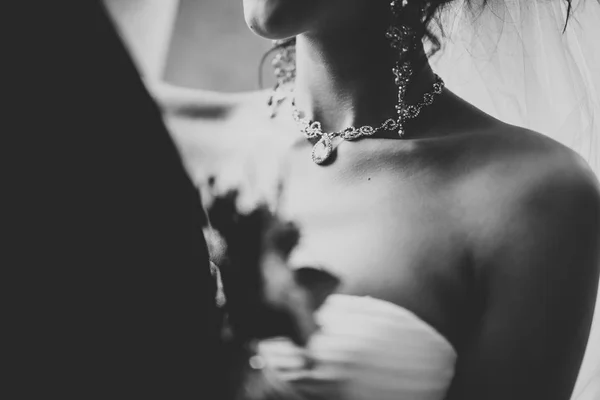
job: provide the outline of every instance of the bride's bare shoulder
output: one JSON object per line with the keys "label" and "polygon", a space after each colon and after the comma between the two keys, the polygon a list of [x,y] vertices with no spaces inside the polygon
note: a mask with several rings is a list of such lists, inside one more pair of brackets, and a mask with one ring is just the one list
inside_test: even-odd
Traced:
{"label": "bride's bare shoulder", "polygon": [[[488,131],[472,140],[473,146],[468,149],[470,161],[468,178],[461,187],[461,200],[470,205],[470,230],[495,234],[488,236],[482,232],[480,238],[489,238],[489,243],[498,243],[498,238],[512,235],[511,230],[517,229],[538,238],[541,233],[534,230],[544,227],[550,231],[559,226],[572,237],[588,238],[592,244],[600,233],[598,224],[600,212],[600,185],[592,169],[578,153],[545,135],[531,130],[502,123],[492,123]],[[589,231],[581,227],[569,231],[574,220],[588,223]]]}
{"label": "bride's bare shoulder", "polygon": [[570,184],[574,182],[595,186],[595,176],[590,167],[580,155],[565,145],[544,134],[528,129],[508,124],[490,117],[487,124],[482,124],[475,134],[468,134],[461,142],[471,168],[469,176],[478,182],[484,181],[494,187],[496,195],[504,191],[511,197],[520,194],[526,195],[540,186],[560,186],[563,180]]}
{"label": "bride's bare shoulder", "polygon": [[188,88],[175,85],[161,81],[147,81],[146,86],[164,114],[168,117],[210,121],[214,122],[219,121],[225,122],[230,120],[241,113],[251,112],[251,108],[260,104],[264,105],[264,101],[268,96],[266,92],[251,92],[229,93]]}
{"label": "bride's bare shoulder", "polygon": [[[521,177],[541,174],[548,175],[549,171],[577,171],[589,175],[589,166],[583,161],[582,157],[573,150],[549,136],[529,129],[498,121],[492,125],[480,139],[478,148],[484,153],[488,153],[488,166],[500,172],[508,172],[506,168],[510,165],[510,171]],[[554,176],[554,173],[550,172],[549,176]]]}

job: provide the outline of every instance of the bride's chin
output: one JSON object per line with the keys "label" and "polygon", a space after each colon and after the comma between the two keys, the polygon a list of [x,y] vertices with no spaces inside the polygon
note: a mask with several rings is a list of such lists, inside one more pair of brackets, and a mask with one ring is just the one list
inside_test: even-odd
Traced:
{"label": "bride's chin", "polygon": [[273,40],[288,38],[299,34],[306,30],[306,25],[303,21],[311,20],[306,17],[310,14],[310,9],[306,6],[314,1],[298,0],[244,0],[244,13],[246,22],[248,26],[253,32],[262,37]]}

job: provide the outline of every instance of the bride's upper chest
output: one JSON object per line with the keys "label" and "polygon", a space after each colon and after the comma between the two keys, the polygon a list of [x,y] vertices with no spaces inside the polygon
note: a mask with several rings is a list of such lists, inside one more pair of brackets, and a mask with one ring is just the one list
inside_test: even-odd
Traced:
{"label": "bride's upper chest", "polygon": [[375,296],[408,307],[442,329],[452,321],[452,311],[431,304],[455,304],[463,288],[461,266],[464,262],[464,246],[460,221],[454,210],[452,177],[443,166],[430,164],[421,157],[412,157],[410,146],[394,141],[368,140],[341,143],[335,150],[333,162],[322,167],[311,161],[311,145],[299,134],[240,126],[198,126],[184,121],[170,127],[192,178],[200,188],[206,188],[211,180],[220,192],[234,187],[253,192],[251,197],[262,197],[272,202],[283,217],[296,223],[301,230],[301,240],[289,259],[292,265],[321,265],[339,276],[343,280],[342,292]]}
{"label": "bride's upper chest", "polygon": [[278,210],[284,217],[299,224],[302,236],[299,246],[292,256],[292,263],[326,263],[326,267],[335,269],[365,283],[376,277],[388,276],[390,284],[394,276],[403,279],[402,274],[426,274],[438,268],[439,260],[452,258],[459,240],[458,227],[439,189],[431,186],[424,181],[431,177],[417,178],[394,168],[348,165],[353,149],[340,146],[337,150],[337,159],[329,166],[318,166],[311,161],[309,149],[301,149],[288,155],[288,160],[282,193],[279,199]]}
{"label": "bride's upper chest", "polygon": [[199,187],[205,188],[209,180],[215,183],[218,192],[233,188],[251,192],[250,197],[275,203],[279,213],[300,225],[302,237],[297,254],[300,263],[302,252],[337,265],[346,265],[389,261],[397,265],[402,260],[419,258],[419,253],[429,254],[443,252],[456,238],[457,224],[445,198],[447,193],[443,179],[433,168],[424,168],[417,162],[402,160],[403,154],[388,150],[398,145],[392,141],[377,142],[368,140],[358,142],[343,142],[336,147],[330,165],[320,166],[311,161],[311,144],[298,132],[282,132],[270,126],[233,123],[198,126],[185,121],[176,122],[172,129],[190,174]]}

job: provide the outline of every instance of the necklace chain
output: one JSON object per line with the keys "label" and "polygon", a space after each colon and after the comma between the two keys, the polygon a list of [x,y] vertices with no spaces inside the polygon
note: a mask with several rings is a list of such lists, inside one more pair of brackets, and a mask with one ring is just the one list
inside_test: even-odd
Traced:
{"label": "necklace chain", "polygon": [[386,120],[378,126],[364,125],[358,128],[351,126],[338,131],[330,132],[323,132],[320,122],[312,120],[302,117],[300,111],[296,108],[295,99],[292,100],[292,116],[307,139],[320,139],[313,148],[312,154],[312,158],[315,163],[321,164],[327,160],[333,151],[332,139],[339,137],[343,140],[354,140],[365,137],[371,136],[380,131],[393,131],[398,130],[401,138],[404,134],[403,126],[405,120],[414,118],[418,116],[422,108],[432,104],[437,95],[441,94],[445,85],[443,80],[436,74],[432,89],[424,94],[421,101],[412,105],[405,105],[401,103],[396,106],[398,119],[390,118]]}
{"label": "necklace chain", "polygon": [[444,81],[437,75],[435,75],[435,81],[433,85],[433,89],[429,92],[425,93],[422,100],[416,104],[403,107],[400,111],[400,115],[398,119],[389,118],[378,126],[365,125],[358,128],[351,126],[339,131],[331,132],[323,132],[321,126],[320,122],[310,120],[301,116],[301,112],[297,109],[294,98],[292,101],[292,116],[307,139],[312,139],[327,136],[331,139],[337,137],[347,140],[355,140],[362,137],[371,136],[380,131],[397,130],[405,119],[412,119],[419,115],[422,108],[432,104],[436,96],[442,92],[444,86]]}
{"label": "necklace chain", "polygon": [[[292,99],[292,116],[306,138],[311,139],[319,139],[313,148],[312,158],[315,163],[322,164],[329,158],[333,151],[332,139],[338,137],[344,140],[354,140],[365,137],[371,136],[380,131],[396,131],[399,137],[403,137],[405,133],[404,121],[417,117],[423,107],[431,105],[436,97],[441,94],[445,85],[442,79],[436,74],[432,89],[424,94],[422,100],[415,104],[407,105],[405,99],[408,86],[414,72],[410,54],[417,51],[421,43],[421,36],[408,24],[401,17],[408,6],[408,1],[392,0],[390,4],[392,15],[394,20],[385,33],[385,38],[390,41],[390,46],[398,52],[398,58],[392,70],[395,84],[398,88],[398,100],[395,106],[397,117],[387,119],[377,126],[366,125],[359,127],[350,126],[339,131],[331,132],[323,132],[320,122],[302,117],[295,103],[295,99]],[[293,90],[285,90],[294,82],[296,74],[295,52],[295,40],[274,42],[280,51],[272,61],[275,72],[277,82],[267,104],[271,107],[271,117],[275,116],[276,110]]]}

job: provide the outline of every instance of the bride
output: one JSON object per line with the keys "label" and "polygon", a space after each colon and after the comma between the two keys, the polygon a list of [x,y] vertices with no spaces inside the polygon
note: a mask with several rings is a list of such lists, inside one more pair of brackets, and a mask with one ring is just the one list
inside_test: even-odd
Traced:
{"label": "bride", "polygon": [[570,149],[538,133],[499,121],[452,93],[431,69],[427,56],[436,51],[437,35],[426,28],[435,12],[448,1],[384,0],[243,0],[248,27],[263,37],[277,40],[275,63],[278,85],[275,91],[228,95],[159,87],[154,88],[188,169],[198,183],[213,192],[242,186],[241,207],[267,200],[280,215],[299,224],[303,238],[289,261],[295,265],[320,265],[340,278],[342,284],[317,313],[321,328],[303,352],[284,339],[265,340],[257,349],[263,367],[292,398],[358,400],[368,399],[489,400],[569,399],[583,358],[592,317],[597,286],[600,249],[600,192],[596,178],[584,161]]}

